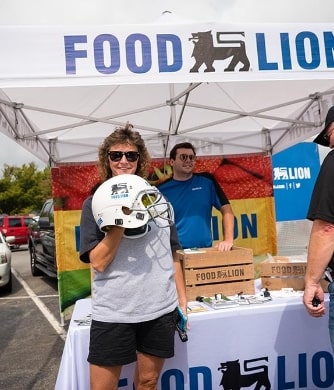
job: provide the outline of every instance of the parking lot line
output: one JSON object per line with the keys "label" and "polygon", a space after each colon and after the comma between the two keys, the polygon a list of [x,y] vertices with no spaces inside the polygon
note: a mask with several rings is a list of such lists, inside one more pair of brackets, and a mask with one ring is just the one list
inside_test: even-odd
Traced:
{"label": "parking lot line", "polygon": [[[55,330],[60,337],[65,341],[67,333],[66,331],[57,320],[54,316],[40,299],[22,278],[18,272],[13,268],[12,267],[12,272],[15,277],[22,286],[28,295],[33,301],[51,325]],[[16,299],[18,298],[17,296]]]}

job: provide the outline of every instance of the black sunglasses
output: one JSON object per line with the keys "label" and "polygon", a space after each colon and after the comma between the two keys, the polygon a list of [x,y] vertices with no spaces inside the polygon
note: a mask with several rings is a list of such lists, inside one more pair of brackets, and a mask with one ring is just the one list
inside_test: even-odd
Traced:
{"label": "black sunglasses", "polygon": [[111,161],[116,162],[120,161],[123,157],[124,156],[125,156],[127,161],[130,162],[134,162],[138,160],[139,156],[139,152],[133,151],[121,152],[123,151],[108,151],[107,153]]}
{"label": "black sunglasses", "polygon": [[182,162],[184,162],[188,160],[188,158],[191,162],[196,160],[196,155],[192,154],[188,155],[189,154],[180,154],[179,157]]}

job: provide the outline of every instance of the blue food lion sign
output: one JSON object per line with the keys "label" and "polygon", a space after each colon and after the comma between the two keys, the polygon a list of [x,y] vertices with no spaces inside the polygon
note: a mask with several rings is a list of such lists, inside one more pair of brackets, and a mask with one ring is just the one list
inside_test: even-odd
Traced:
{"label": "blue food lion sign", "polygon": [[275,202],[276,218],[277,221],[286,221],[301,220],[306,218],[310,200],[315,182],[320,168],[319,154],[317,145],[310,142],[304,142],[291,147],[273,156],[273,182]]}

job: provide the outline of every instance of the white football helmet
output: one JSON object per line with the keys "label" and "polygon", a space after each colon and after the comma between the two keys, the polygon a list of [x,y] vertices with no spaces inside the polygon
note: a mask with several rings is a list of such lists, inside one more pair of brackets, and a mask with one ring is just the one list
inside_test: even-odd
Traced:
{"label": "white football helmet", "polygon": [[149,220],[153,220],[159,227],[164,227],[171,226],[174,222],[173,210],[169,202],[167,202],[157,188],[152,186],[144,179],[136,175],[130,174],[122,174],[109,179],[99,186],[92,198],[92,210],[94,218],[101,231],[106,232],[109,226],[119,226],[130,229],[145,226]]}

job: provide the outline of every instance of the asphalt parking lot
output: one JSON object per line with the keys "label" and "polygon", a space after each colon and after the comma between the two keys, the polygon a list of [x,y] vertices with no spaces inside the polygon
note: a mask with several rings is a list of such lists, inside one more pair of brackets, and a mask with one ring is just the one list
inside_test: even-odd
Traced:
{"label": "asphalt parking lot", "polygon": [[1,326],[0,349],[0,389],[13,390],[41,390],[54,389],[65,340],[68,323],[61,325],[58,302],[57,281],[46,277],[32,277],[30,271],[29,254],[26,248],[12,252],[13,286],[12,294],[0,295],[0,322]]}

